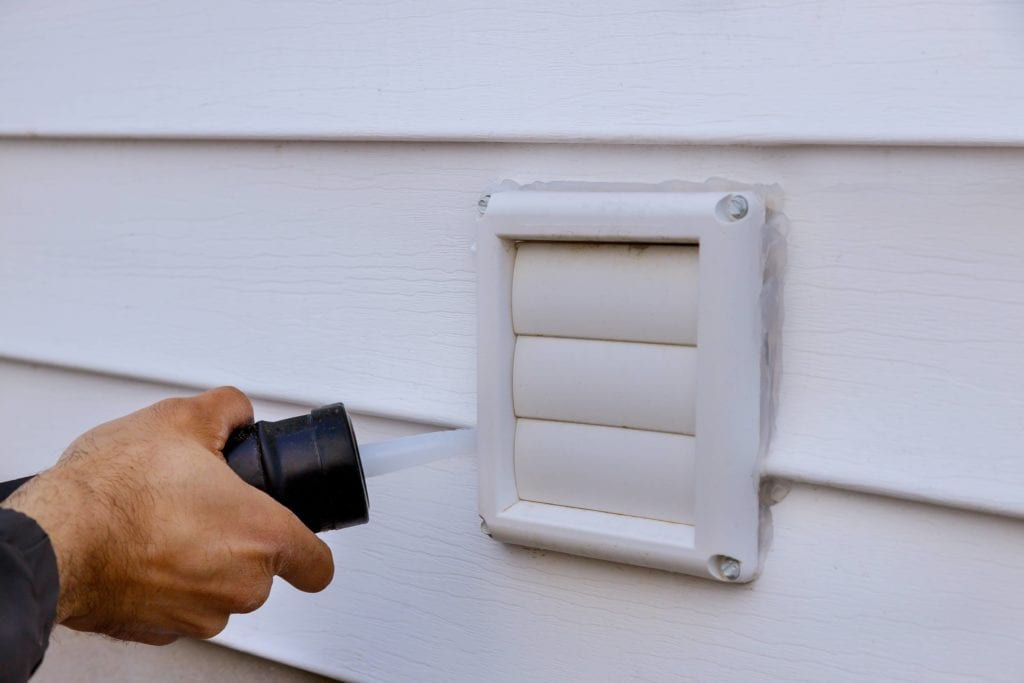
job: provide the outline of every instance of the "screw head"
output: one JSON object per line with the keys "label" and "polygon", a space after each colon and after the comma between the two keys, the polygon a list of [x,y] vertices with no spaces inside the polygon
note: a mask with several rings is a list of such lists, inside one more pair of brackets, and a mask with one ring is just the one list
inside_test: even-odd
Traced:
{"label": "screw head", "polygon": [[726,202],[726,213],[731,220],[740,220],[746,216],[749,210],[749,204],[746,198],[741,195],[731,195]]}
{"label": "screw head", "polygon": [[491,196],[490,194],[484,194],[478,201],[478,212],[482,215],[486,212]]}
{"label": "screw head", "polygon": [[735,581],[741,576],[741,564],[739,560],[726,556],[721,556],[718,561],[718,567],[722,577],[729,581]]}

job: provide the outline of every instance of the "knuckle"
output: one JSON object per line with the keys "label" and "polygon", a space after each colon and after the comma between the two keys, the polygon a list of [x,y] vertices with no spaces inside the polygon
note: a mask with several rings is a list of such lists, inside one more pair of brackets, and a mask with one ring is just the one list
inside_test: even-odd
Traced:
{"label": "knuckle", "polygon": [[221,442],[228,437],[232,429],[243,423],[251,423],[253,416],[253,407],[247,396],[236,387],[226,386],[213,389],[203,395],[203,406],[207,409],[203,417],[207,431],[215,436]]}
{"label": "knuckle", "polygon": [[222,632],[227,625],[229,617],[226,615],[219,615],[206,618],[194,626],[192,636],[201,639],[207,639],[212,638]]}
{"label": "knuckle", "polygon": [[230,400],[248,404],[249,400],[245,393],[240,389],[232,385],[224,385],[214,389],[213,391],[218,393],[226,400]]}
{"label": "knuckle", "polygon": [[269,580],[264,583],[262,582],[245,593],[237,596],[231,612],[242,614],[252,613],[264,605],[269,597],[271,587],[271,583]]}
{"label": "knuckle", "polygon": [[149,641],[149,644],[156,646],[166,646],[175,643],[178,639],[178,637],[173,635],[161,635],[155,636]]}
{"label": "knuckle", "polygon": [[177,641],[177,636],[171,634],[159,633],[148,633],[146,634],[138,635],[131,640],[153,646],[164,646],[169,645]]}
{"label": "knuckle", "polygon": [[209,392],[217,405],[225,407],[233,407],[245,411],[252,412],[252,405],[250,400],[245,393],[236,387],[232,386],[223,386],[211,390]]}
{"label": "knuckle", "polygon": [[203,412],[201,406],[191,399],[185,398],[167,398],[154,405],[156,412],[168,422],[179,427],[193,428],[195,424],[203,419]]}

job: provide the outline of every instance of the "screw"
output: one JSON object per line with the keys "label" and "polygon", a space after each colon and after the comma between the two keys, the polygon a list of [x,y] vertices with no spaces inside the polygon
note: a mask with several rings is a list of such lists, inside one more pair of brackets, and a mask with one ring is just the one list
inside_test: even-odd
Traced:
{"label": "screw", "polygon": [[486,212],[491,196],[490,194],[484,194],[478,201],[478,212],[482,215]]}
{"label": "screw", "polygon": [[480,528],[483,533],[489,537],[493,536],[492,535],[488,526],[485,520],[481,516],[480,524]]}
{"label": "screw", "polygon": [[730,195],[727,201],[726,208],[726,213],[731,220],[739,220],[745,217],[749,210],[749,204],[746,198],[741,195]]}
{"label": "screw", "polygon": [[727,581],[735,581],[740,577],[741,571],[741,564],[739,560],[726,556],[720,556],[718,560],[718,567],[721,574]]}

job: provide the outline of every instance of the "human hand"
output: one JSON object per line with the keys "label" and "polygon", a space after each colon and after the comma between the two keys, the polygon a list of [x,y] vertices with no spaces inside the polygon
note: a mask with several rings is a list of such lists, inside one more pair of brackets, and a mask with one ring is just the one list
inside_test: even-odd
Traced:
{"label": "human hand", "polygon": [[181,635],[208,639],[223,630],[231,613],[251,612],[266,602],[275,574],[308,593],[324,589],[334,576],[331,550],[290,512],[267,495],[243,482],[227,465],[220,453],[232,429],[252,422],[252,405],[242,392],[225,386],[188,399],[170,399],[92,429],[76,439],[56,464],[24,485],[2,504],[34,518],[49,536],[57,557],[61,588],[56,621],[72,628],[152,644],[168,644]]}

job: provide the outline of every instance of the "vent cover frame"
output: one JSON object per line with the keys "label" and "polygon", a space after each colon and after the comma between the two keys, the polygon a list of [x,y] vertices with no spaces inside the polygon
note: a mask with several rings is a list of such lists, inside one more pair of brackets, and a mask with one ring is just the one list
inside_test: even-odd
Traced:
{"label": "vent cover frame", "polygon": [[[758,459],[761,443],[762,365],[765,340],[759,300],[764,276],[762,240],[766,214],[765,200],[758,192],[746,188],[733,191],[565,191],[518,189],[491,193],[479,226],[477,246],[478,288],[478,411],[479,511],[490,535],[499,541],[740,583],[754,579],[759,571],[760,516]],[[695,524],[683,524],[520,500],[516,487],[514,451],[516,422],[512,386],[515,339],[511,306],[513,267],[518,242],[553,241],[697,245],[699,255],[698,352],[696,411]],[[628,454],[624,454],[623,467],[629,467]]]}

